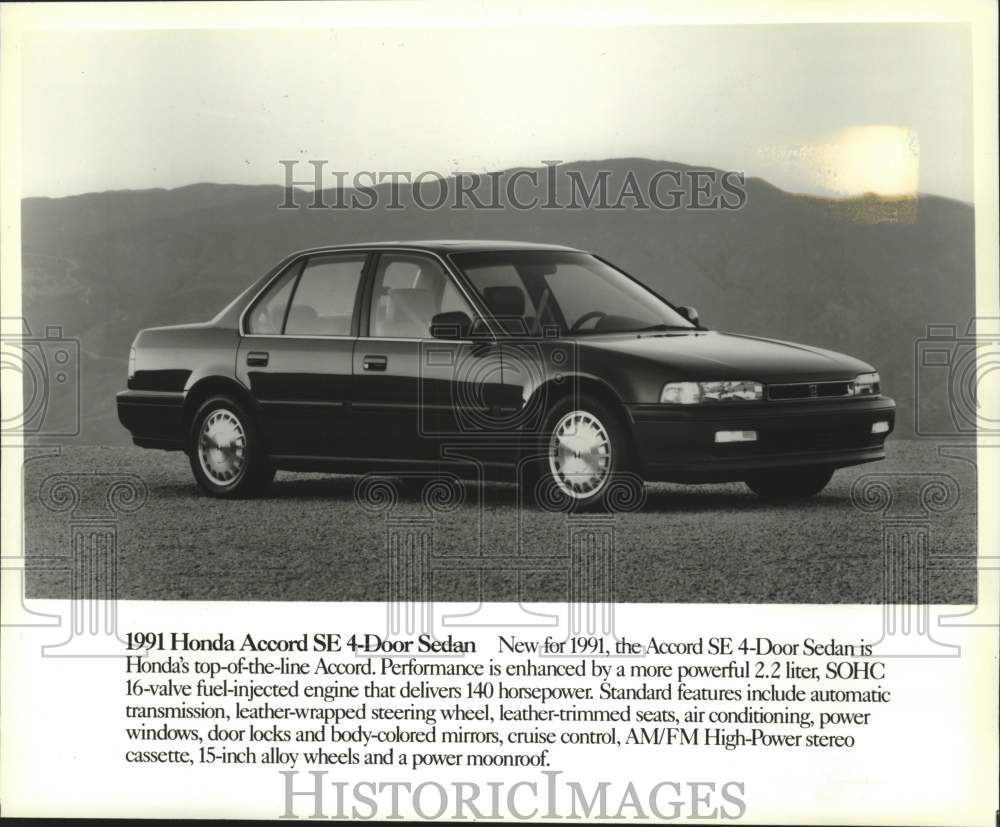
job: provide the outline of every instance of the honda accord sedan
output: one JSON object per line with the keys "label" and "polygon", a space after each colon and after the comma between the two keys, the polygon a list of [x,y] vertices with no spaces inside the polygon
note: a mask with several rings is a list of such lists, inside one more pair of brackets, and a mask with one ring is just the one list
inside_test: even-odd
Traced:
{"label": "honda accord sedan", "polygon": [[691,483],[742,481],[763,498],[802,499],[820,493],[837,469],[885,458],[884,442],[894,426],[894,402],[882,393],[879,375],[870,363],[817,347],[707,329],[692,308],[674,305],[599,256],[569,247],[509,242],[423,241],[346,245],[301,251],[286,257],[208,322],[141,330],[130,349],[127,389],[117,395],[118,417],[139,447],[187,452],[194,477],[205,492],[216,497],[245,497],[265,490],[278,469],[360,473],[454,473],[516,482],[536,502],[556,508],[613,507],[648,481]]}

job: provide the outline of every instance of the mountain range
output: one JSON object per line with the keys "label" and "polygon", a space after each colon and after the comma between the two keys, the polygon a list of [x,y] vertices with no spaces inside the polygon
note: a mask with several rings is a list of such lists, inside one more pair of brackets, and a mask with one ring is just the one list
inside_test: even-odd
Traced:
{"label": "mountain range", "polygon": [[[610,260],[676,303],[697,306],[703,323],[712,328],[807,343],[848,353],[877,365],[885,388],[899,402],[897,436],[913,436],[914,409],[938,417],[947,407],[945,378],[916,400],[914,390],[916,345],[931,325],[953,325],[963,332],[974,312],[974,211],[970,204],[928,195],[907,199],[887,199],[872,195],[838,201],[784,192],[757,178],[745,180],[746,202],[738,209],[642,209],[628,202],[620,209],[542,209],[456,210],[390,209],[386,184],[377,188],[380,202],[373,209],[277,209],[287,194],[282,186],[199,184],[171,190],[114,191],[59,198],[27,198],[22,201],[22,313],[35,336],[54,324],[80,343],[80,435],[73,440],[90,444],[128,444],[128,436],[115,417],[114,393],[124,387],[129,346],[139,328],[208,319],[248,284],[291,251],[316,245],[362,241],[427,238],[486,238],[558,243],[583,248]],[[577,174],[587,181],[606,169],[612,193],[629,175],[644,187],[664,169],[685,176],[692,169],[682,164],[642,159],[613,159],[560,165],[555,175]],[[294,200],[306,206],[313,196],[299,189]]]}

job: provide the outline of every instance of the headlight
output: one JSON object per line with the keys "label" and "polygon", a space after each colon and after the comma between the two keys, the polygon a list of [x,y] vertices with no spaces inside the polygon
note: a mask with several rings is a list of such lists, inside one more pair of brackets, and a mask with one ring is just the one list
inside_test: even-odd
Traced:
{"label": "headlight", "polygon": [[661,391],[660,402],[671,404],[691,404],[732,401],[757,401],[763,399],[763,386],[759,382],[734,380],[728,381],[694,382],[674,382],[666,384]]}
{"label": "headlight", "polygon": [[128,364],[128,379],[131,380],[134,376],[136,368],[136,351],[134,347],[131,347],[129,351]]}
{"label": "headlight", "polygon": [[851,395],[876,395],[880,393],[880,375],[876,372],[872,372],[858,375],[851,386],[850,391]]}

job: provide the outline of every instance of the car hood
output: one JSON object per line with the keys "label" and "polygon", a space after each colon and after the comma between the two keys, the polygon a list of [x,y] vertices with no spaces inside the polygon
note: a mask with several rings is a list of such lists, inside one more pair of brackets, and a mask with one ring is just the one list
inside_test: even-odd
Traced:
{"label": "car hood", "polygon": [[609,353],[614,352],[669,366],[671,376],[700,380],[729,379],[757,380],[765,383],[847,379],[874,369],[871,365],[853,357],[820,348],[770,339],[711,331],[678,331],[669,333],[596,335],[592,337],[580,337],[576,340],[582,351],[592,349]]}

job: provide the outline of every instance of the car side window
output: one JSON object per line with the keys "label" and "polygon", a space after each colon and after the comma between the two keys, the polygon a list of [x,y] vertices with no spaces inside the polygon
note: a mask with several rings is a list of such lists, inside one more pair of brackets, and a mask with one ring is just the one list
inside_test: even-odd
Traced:
{"label": "car side window", "polygon": [[488,309],[507,332],[518,335],[526,334],[534,329],[538,313],[521,277],[516,269],[510,264],[504,264],[467,268],[466,272],[479,291]]}
{"label": "car side window", "polygon": [[321,256],[309,259],[296,285],[287,316],[284,329],[286,335],[347,336],[351,334],[356,297],[366,259],[365,255]]}
{"label": "car side window", "polygon": [[297,276],[301,268],[301,264],[297,263],[286,270],[278,279],[274,281],[263,295],[257,299],[247,317],[247,333],[259,335],[279,335],[282,331],[288,302]]}
{"label": "car side window", "polygon": [[437,261],[423,256],[391,253],[381,255],[376,273],[370,313],[370,336],[382,338],[430,338],[430,327],[433,316],[441,312],[462,311],[474,319],[474,311],[448,275]]}

